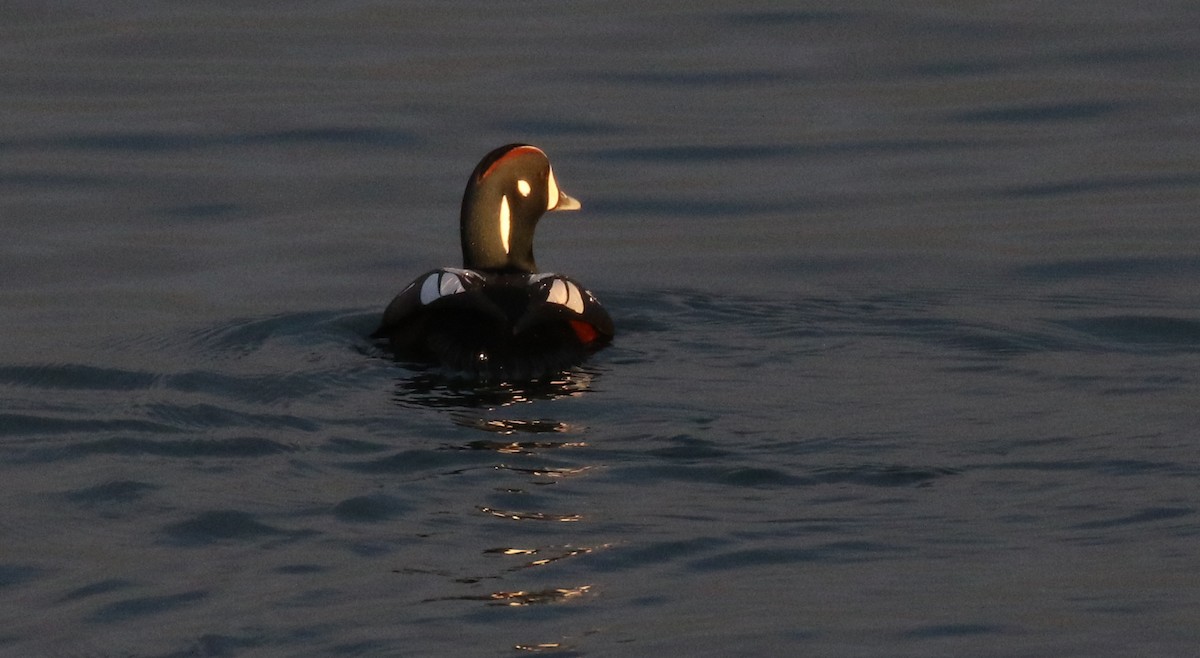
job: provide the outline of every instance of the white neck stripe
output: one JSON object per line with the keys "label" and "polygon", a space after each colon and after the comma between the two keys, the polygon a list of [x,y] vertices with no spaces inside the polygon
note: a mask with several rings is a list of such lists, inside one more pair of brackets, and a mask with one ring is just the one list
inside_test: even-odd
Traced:
{"label": "white neck stripe", "polygon": [[511,230],[510,215],[510,210],[506,194],[502,198],[499,215],[499,229],[502,246],[506,254],[509,253],[510,247],[509,243]]}

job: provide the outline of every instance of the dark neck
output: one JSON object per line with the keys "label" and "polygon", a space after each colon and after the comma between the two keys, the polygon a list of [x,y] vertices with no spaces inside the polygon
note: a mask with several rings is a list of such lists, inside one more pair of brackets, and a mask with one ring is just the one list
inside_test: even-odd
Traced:
{"label": "dark neck", "polygon": [[537,267],[532,248],[533,229],[536,222],[520,221],[512,217],[509,241],[509,251],[505,253],[499,231],[498,223],[490,210],[481,212],[482,208],[476,204],[466,202],[463,207],[460,222],[460,236],[464,268],[501,272],[520,273],[537,273]]}

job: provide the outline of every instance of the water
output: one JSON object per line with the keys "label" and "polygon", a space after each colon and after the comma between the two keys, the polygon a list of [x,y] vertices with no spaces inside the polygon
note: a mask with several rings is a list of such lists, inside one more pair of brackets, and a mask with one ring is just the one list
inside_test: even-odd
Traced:
{"label": "water", "polygon": [[[6,503],[0,511],[0,647],[5,655],[792,655],[885,656],[1193,655],[1200,641],[1199,452],[1200,293],[1198,9],[1181,2],[811,4],[693,2],[687,9],[628,3],[261,3],[194,6],[176,3],[13,3],[0,29],[5,125],[0,131],[0,475]],[[519,139],[545,147],[565,189],[585,204],[575,217],[548,217],[538,230],[538,262],[582,280],[606,303],[620,331],[614,346],[555,384],[469,389],[400,366],[364,338],[391,296],[420,271],[458,263],[457,205],[467,173],[489,148]]]}

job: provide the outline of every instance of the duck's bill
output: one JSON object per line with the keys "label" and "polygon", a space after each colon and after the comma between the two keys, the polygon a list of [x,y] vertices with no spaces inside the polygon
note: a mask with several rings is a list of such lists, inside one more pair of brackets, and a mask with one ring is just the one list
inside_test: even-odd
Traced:
{"label": "duck's bill", "polygon": [[560,192],[557,203],[549,210],[563,211],[561,210],[577,210],[581,208],[581,203],[576,199],[564,193]]}

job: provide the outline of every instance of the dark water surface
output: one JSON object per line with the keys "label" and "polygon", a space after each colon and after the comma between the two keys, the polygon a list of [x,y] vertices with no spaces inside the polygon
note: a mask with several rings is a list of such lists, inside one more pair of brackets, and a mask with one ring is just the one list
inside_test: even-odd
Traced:
{"label": "dark water surface", "polygon": [[[693,3],[680,10],[635,2],[7,3],[0,29],[0,401],[0,653],[7,655],[463,655],[1192,656],[1200,644],[1200,34],[1194,2]],[[547,217],[538,234],[539,263],[585,281],[610,309],[620,333],[614,346],[555,383],[471,389],[396,364],[365,338],[386,301],[418,272],[458,263],[457,206],[467,173],[488,149],[520,139],[544,146],[565,189],[585,203],[576,217]]]}

